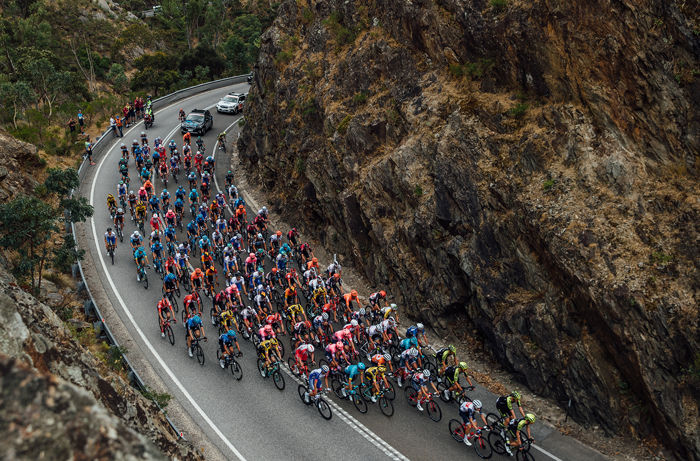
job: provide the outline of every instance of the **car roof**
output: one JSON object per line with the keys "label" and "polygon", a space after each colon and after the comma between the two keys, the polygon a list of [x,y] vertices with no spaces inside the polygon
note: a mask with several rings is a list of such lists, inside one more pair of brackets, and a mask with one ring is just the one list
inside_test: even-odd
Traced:
{"label": "car roof", "polygon": [[192,113],[196,113],[203,114],[208,111],[200,109],[199,109],[195,109],[190,112]]}
{"label": "car roof", "polygon": [[246,96],[242,93],[235,92],[231,92],[226,95],[232,96],[236,96],[240,97],[241,96]]}

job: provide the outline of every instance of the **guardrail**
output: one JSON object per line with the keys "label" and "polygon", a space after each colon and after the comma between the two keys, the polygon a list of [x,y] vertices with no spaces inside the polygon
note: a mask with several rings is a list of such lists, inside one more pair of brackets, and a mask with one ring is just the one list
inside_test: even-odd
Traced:
{"label": "guardrail", "polygon": [[[119,344],[106,323],[88,285],[83,270],[82,265],[79,260],[73,267],[73,277],[78,279],[78,291],[86,290],[88,298],[84,304],[85,316],[98,318],[93,324],[99,336],[103,336],[112,348],[119,348]],[[157,99],[152,102],[153,111],[177,101],[199,93],[247,81],[248,74],[239,76],[229,77],[197,85],[173,92]],[[129,360],[126,354],[122,354],[121,357],[127,372],[131,385],[144,392],[149,389]],[[112,129],[108,128],[95,142],[93,146],[93,158],[97,158],[109,151],[109,143],[113,140]],[[180,432],[164,410],[154,399],[153,401],[165,416],[171,428],[178,438],[185,439],[184,434]],[[87,173],[87,159],[84,159],[78,170],[78,174],[81,181]],[[70,227],[65,230],[71,232],[74,238],[76,251],[78,247],[75,228],[75,224],[71,222]],[[69,194],[73,195],[74,189]]]}

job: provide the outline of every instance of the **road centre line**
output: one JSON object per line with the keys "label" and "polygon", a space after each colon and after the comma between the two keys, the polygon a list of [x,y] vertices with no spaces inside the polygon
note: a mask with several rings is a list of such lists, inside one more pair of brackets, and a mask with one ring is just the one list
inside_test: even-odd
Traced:
{"label": "road centre line", "polygon": [[[118,291],[110,275],[99,245],[96,230],[95,219],[91,218],[92,229],[93,237],[98,256],[104,272],[111,288],[114,294],[125,313],[142,340],[163,369],[193,407],[197,412],[240,461],[246,461],[245,457],[240,453],[197,403],[173,372],[159,355],[145,335],[135,320]],[[110,152],[116,145],[119,139],[115,139],[113,147],[108,148],[98,165],[92,182],[90,194],[90,203],[95,206],[94,198],[95,188],[101,169]],[[199,95],[194,95],[162,108],[155,113],[161,112],[168,108]],[[126,132],[127,135],[143,122],[139,122]],[[173,134],[177,128],[170,133]]]}

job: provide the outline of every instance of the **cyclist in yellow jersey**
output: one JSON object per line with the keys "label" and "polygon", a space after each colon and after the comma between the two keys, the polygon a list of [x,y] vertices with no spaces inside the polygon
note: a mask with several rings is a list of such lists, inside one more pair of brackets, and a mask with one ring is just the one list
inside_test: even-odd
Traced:
{"label": "cyclist in yellow jersey", "polygon": [[303,308],[300,304],[295,304],[290,306],[287,310],[290,315],[290,316],[294,323],[301,321],[302,321],[301,319],[297,319],[297,317],[300,313],[302,317],[303,315],[303,321],[308,321],[307,320],[305,312]]}
{"label": "cyclist in yellow jersey", "polygon": [[534,443],[534,439],[531,434],[530,425],[534,423],[536,419],[535,415],[531,413],[527,413],[524,418],[522,418],[514,422],[511,426],[516,436],[515,440],[508,442],[509,446],[518,448],[525,442],[521,437],[521,431],[526,431],[528,439],[530,439],[530,443]]}
{"label": "cyclist in yellow jersey", "polygon": [[220,321],[226,330],[231,329],[231,325],[235,325],[236,329],[238,329],[238,326],[235,320],[234,314],[230,307],[226,308],[220,315]]}
{"label": "cyclist in yellow jersey", "polygon": [[261,356],[265,358],[265,363],[268,368],[271,366],[270,352],[273,348],[279,359],[279,352],[278,343],[276,338],[272,338],[261,342],[258,347],[258,351]]}
{"label": "cyclist in yellow jersey", "polygon": [[373,366],[375,367],[370,367],[365,370],[364,374],[368,381],[372,383],[373,387],[373,394],[371,398],[373,402],[376,402],[376,396],[380,391],[378,381],[381,378],[384,382],[386,388],[390,388],[389,384],[385,375],[386,371],[386,368],[382,366]]}

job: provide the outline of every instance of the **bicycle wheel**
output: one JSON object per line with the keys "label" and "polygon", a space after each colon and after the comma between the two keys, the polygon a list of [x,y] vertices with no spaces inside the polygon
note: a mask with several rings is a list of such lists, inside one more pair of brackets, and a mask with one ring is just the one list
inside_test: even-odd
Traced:
{"label": "bicycle wheel", "polygon": [[229,363],[229,367],[233,376],[237,381],[241,380],[243,375],[242,373],[242,369],[239,363],[234,359],[232,359],[230,365]]}
{"label": "bicycle wheel", "polygon": [[429,361],[426,361],[424,368],[425,369],[430,371],[431,375],[431,380],[433,376],[436,377],[438,376],[438,370],[436,366],[433,362]]}
{"label": "bicycle wheel", "polygon": [[290,356],[288,359],[287,363],[290,370],[294,376],[299,376],[300,372],[297,364],[295,358]]}
{"label": "bicycle wheel", "polygon": [[264,378],[266,377],[266,371],[265,362],[263,359],[259,358],[258,357],[257,363],[257,367],[261,376]]}
{"label": "bicycle wheel", "polygon": [[211,308],[210,309],[210,316],[212,325],[216,325],[216,313],[214,307],[213,307]]}
{"label": "bicycle wheel", "polygon": [[307,392],[307,387],[302,384],[301,383],[298,387],[298,394],[300,398],[305,405],[311,405],[311,401],[307,402],[304,397]]}
{"label": "bicycle wheel", "polygon": [[316,406],[319,412],[324,419],[329,420],[332,418],[332,411],[330,405],[323,398],[319,398],[316,403]]}
{"label": "bicycle wheel", "polygon": [[380,410],[385,416],[390,417],[394,414],[394,407],[392,401],[385,396],[381,396],[378,400]]}
{"label": "bicycle wheel", "polygon": [[473,446],[476,453],[479,457],[483,459],[487,459],[491,457],[493,453],[492,448],[488,442],[484,437],[482,433],[473,439]]}
{"label": "bicycle wheel", "polygon": [[148,280],[148,276],[145,274],[145,270],[144,272],[144,289],[148,289],[149,284]]}
{"label": "bicycle wheel", "polygon": [[431,401],[427,402],[426,408],[428,415],[433,422],[438,422],[441,420],[442,416],[441,410],[439,405],[433,400],[429,400]]}
{"label": "bicycle wheel", "polygon": [[529,438],[528,437],[526,432],[521,430],[520,433],[520,439],[522,442],[521,449],[518,451],[523,451],[528,452],[530,449],[531,443]]}
{"label": "bicycle wheel", "polygon": [[170,342],[171,345],[174,345],[175,339],[174,333],[171,326],[169,325],[168,324],[165,328],[165,332],[169,342]]}
{"label": "bicycle wheel", "polygon": [[176,297],[174,296],[170,296],[171,299],[173,307],[175,313],[178,313],[179,311],[179,305]]}
{"label": "bicycle wheel", "polygon": [[387,380],[388,384],[388,388],[384,383],[382,386],[385,395],[388,400],[394,400],[396,397],[396,393],[394,385],[391,381]]}
{"label": "bicycle wheel", "polygon": [[281,356],[283,357],[285,353],[285,348],[284,344],[280,341],[278,341],[280,352]]}
{"label": "bicycle wheel", "polygon": [[516,453],[516,460],[519,461],[534,461],[534,456],[528,451],[524,451],[518,450]]}
{"label": "bicycle wheel", "polygon": [[409,385],[409,386],[405,388],[405,396],[410,406],[415,407],[417,404],[416,398],[417,392],[414,388]]}
{"label": "bicycle wheel", "polygon": [[336,396],[337,397],[341,400],[347,398],[342,395],[342,389],[344,388],[343,383],[341,383],[338,379],[334,378],[331,382],[331,388]]}
{"label": "bicycle wheel", "polygon": [[366,401],[362,398],[356,394],[354,394],[350,397],[352,397],[352,401],[355,407],[359,412],[365,414],[368,410],[368,406]]}
{"label": "bicycle wheel", "polygon": [[114,251],[111,251],[109,252],[111,260],[111,264],[114,265]]}
{"label": "bicycle wheel", "polygon": [[272,375],[273,381],[275,385],[280,391],[284,390],[285,386],[285,383],[284,379],[282,375],[279,371],[274,371]]}
{"label": "bicycle wheel", "polygon": [[455,419],[451,419],[448,424],[449,430],[451,435],[455,441],[459,442],[463,442],[465,434],[464,426],[461,421]]}
{"label": "bicycle wheel", "polygon": [[505,455],[506,453],[505,441],[499,433],[495,431],[491,431],[488,436],[488,441],[494,452],[495,452],[501,455]]}
{"label": "bicycle wheel", "polygon": [[362,398],[365,402],[369,402],[371,401],[372,393],[372,388],[365,383],[362,383],[361,387],[360,388],[360,394]]}
{"label": "bicycle wheel", "polygon": [[195,353],[197,360],[201,366],[203,366],[205,362],[205,357],[202,349],[198,342],[195,346]]}

